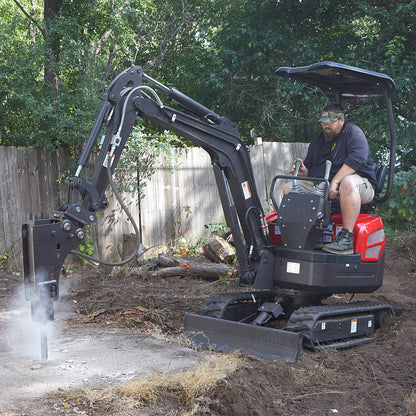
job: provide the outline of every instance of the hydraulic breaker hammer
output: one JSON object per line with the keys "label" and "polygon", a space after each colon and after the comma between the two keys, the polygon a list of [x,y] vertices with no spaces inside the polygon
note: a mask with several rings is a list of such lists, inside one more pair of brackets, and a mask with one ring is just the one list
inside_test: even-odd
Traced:
{"label": "hydraulic breaker hammer", "polygon": [[84,238],[84,230],[68,219],[62,220],[55,220],[43,217],[32,219],[22,226],[23,254],[25,297],[31,304],[31,311],[32,319],[40,324],[41,332],[41,350],[42,360],[46,360],[48,356],[47,347],[46,322],[54,320],[54,302],[59,299],[59,278],[61,269],[66,258],[70,251],[80,244]]}

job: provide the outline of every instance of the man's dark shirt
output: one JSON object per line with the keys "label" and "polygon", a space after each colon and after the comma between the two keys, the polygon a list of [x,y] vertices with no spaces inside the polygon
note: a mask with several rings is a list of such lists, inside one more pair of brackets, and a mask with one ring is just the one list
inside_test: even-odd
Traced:
{"label": "man's dark shirt", "polygon": [[345,164],[352,168],[363,178],[367,178],[374,188],[376,181],[374,166],[375,166],[371,159],[371,152],[366,138],[362,130],[352,122],[345,122],[339,134],[329,143],[325,141],[323,132],[314,138],[310,145],[305,159],[304,164],[309,171],[308,175],[311,177],[324,177],[325,171],[325,160],[331,160],[332,164],[329,179],[330,182],[341,167]]}

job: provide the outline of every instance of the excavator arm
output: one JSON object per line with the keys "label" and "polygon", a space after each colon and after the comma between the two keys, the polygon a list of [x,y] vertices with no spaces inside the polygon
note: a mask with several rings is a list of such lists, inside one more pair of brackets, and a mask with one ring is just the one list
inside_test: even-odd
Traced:
{"label": "excavator arm", "polygon": [[[257,192],[248,151],[238,134],[237,125],[226,118],[218,115],[179,91],[165,86],[145,74],[140,66],[134,66],[119,74],[113,81],[106,92],[102,106],[90,135],[84,146],[75,176],[67,179],[69,201],[57,209],[51,216],[42,214],[33,217],[22,227],[25,288],[26,299],[31,302],[33,319],[43,323],[54,318],[53,302],[59,298],[59,278],[62,266],[68,254],[84,241],[85,235],[84,228],[96,221],[96,214],[106,208],[108,204],[105,193],[129,136],[138,117],[145,118],[206,150],[210,156],[227,224],[232,231],[239,264],[239,274],[243,283],[253,284],[261,253],[267,241],[264,214]],[[105,130],[105,136],[91,177],[88,181],[80,175],[86,165],[99,137]],[[164,105],[155,89],[166,94],[168,100],[182,107],[184,112]]]}

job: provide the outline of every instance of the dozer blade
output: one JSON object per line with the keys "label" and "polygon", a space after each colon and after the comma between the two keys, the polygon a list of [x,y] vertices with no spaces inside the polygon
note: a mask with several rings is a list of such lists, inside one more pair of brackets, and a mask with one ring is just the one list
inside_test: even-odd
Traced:
{"label": "dozer blade", "polygon": [[239,351],[265,358],[287,362],[294,362],[300,357],[302,346],[302,335],[292,332],[232,321],[210,317],[185,313],[184,331],[185,335],[195,343],[209,349],[226,352]]}

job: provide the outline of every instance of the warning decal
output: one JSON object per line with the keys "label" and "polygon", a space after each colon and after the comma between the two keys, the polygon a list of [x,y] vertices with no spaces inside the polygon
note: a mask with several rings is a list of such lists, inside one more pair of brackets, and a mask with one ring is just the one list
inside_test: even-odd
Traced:
{"label": "warning decal", "polygon": [[351,331],[349,332],[353,333],[356,333],[357,331],[357,319],[352,319],[351,322]]}
{"label": "warning decal", "polygon": [[248,181],[246,181],[241,184],[243,192],[245,199],[247,199],[251,198],[252,194],[251,193],[250,187]]}

